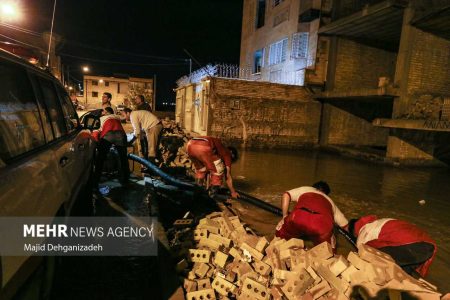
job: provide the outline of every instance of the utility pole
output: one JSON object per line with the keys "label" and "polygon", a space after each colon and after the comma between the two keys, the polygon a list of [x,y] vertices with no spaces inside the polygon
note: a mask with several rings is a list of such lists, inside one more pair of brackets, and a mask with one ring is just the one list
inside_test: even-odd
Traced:
{"label": "utility pole", "polygon": [[192,60],[193,59],[189,58],[189,79],[190,83],[192,82],[191,78],[192,70]]}

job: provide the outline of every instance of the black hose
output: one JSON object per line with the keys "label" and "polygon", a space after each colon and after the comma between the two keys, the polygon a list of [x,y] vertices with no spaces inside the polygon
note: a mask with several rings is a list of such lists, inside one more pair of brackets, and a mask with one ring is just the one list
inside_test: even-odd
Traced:
{"label": "black hose", "polygon": [[270,204],[264,201],[247,194],[240,191],[238,191],[240,197],[237,199],[254,205],[260,208],[273,213],[279,216],[283,216],[282,211],[280,208]]}
{"label": "black hose", "polygon": [[169,175],[163,171],[155,165],[149,161],[136,155],[132,154],[128,154],[128,158],[141,164],[148,168],[150,172],[161,177],[163,180],[169,183],[174,186],[191,191],[198,191],[199,189],[198,185],[188,183],[177,179],[173,176]]}

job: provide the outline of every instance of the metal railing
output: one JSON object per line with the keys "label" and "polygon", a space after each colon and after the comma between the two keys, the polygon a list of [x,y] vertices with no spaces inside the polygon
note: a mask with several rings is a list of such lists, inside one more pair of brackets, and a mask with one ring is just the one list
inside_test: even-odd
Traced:
{"label": "metal railing", "polygon": [[232,78],[249,79],[252,74],[252,69],[242,68],[236,65],[230,64],[209,64],[193,72],[189,75],[186,75],[177,80],[177,86],[180,87],[186,85],[190,83],[198,83],[204,78],[208,76],[213,77]]}

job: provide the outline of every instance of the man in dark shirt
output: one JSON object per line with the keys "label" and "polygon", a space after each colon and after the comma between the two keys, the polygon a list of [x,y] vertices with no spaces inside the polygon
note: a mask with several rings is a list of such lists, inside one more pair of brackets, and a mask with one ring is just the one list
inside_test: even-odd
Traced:
{"label": "man in dark shirt", "polygon": [[149,103],[145,101],[145,97],[142,95],[137,95],[135,99],[136,110],[146,110],[152,112],[152,109]]}

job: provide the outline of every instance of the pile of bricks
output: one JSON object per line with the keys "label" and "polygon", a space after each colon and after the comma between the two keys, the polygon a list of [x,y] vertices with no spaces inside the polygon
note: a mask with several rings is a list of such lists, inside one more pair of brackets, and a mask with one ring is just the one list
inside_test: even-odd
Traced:
{"label": "pile of bricks", "polygon": [[[227,299],[255,299],[259,300],[272,299],[351,299],[356,294],[365,299],[377,296],[380,291],[384,291],[386,298],[401,299],[401,291],[406,291],[419,299],[439,299],[440,295],[434,286],[423,280],[417,280],[408,275],[387,255],[371,247],[363,246],[358,249],[358,253],[350,252],[347,258],[339,255],[334,255],[330,245],[325,242],[310,249],[305,249],[304,242],[299,239],[286,240],[275,238],[270,242],[264,237],[260,237],[245,228],[237,216],[231,216],[221,212],[215,212],[200,220],[195,229],[185,228],[185,233],[191,232],[194,241],[185,241],[182,249],[177,249],[186,257],[178,263],[177,270],[183,274],[183,285],[187,300]],[[193,223],[187,219],[184,224],[188,226]],[[175,226],[182,226],[180,219]]]}

